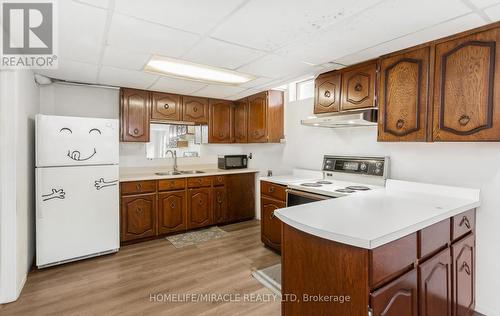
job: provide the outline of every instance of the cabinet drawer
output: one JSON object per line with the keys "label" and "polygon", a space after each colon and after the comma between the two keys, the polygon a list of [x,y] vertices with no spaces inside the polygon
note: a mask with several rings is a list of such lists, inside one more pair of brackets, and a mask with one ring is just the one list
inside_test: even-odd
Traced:
{"label": "cabinet drawer", "polygon": [[391,315],[418,316],[418,287],[417,272],[414,268],[413,270],[395,280],[376,291],[370,294],[370,304],[373,311],[373,315]]}
{"label": "cabinet drawer", "polygon": [[223,185],[226,183],[226,179],[225,176],[214,176],[213,179],[213,184],[214,186]]}
{"label": "cabinet drawer", "polygon": [[281,201],[286,201],[286,187],[272,183],[264,181],[261,181],[261,195],[263,195],[271,197],[277,199]]}
{"label": "cabinet drawer", "polygon": [[370,262],[370,284],[371,288],[375,288],[387,281],[401,274],[414,264],[417,258],[417,232],[409,235],[379,247],[372,250],[371,249],[369,258]]}
{"label": "cabinet drawer", "polygon": [[196,187],[202,187],[211,186],[212,182],[212,177],[206,176],[208,177],[198,177],[188,178],[188,186],[189,188]]}
{"label": "cabinet drawer", "polygon": [[442,221],[423,229],[418,233],[419,241],[419,258],[423,258],[428,256],[447,246],[450,241],[450,218]]}
{"label": "cabinet drawer", "polygon": [[465,235],[473,230],[475,226],[475,209],[473,209],[457,215],[452,218],[452,240],[454,241]]}
{"label": "cabinet drawer", "polygon": [[156,181],[152,180],[150,181],[139,181],[125,182],[121,183],[121,195],[132,194],[144,193],[155,192],[156,190]]}
{"label": "cabinet drawer", "polygon": [[185,189],[186,179],[166,179],[164,180],[159,180],[158,183],[158,190],[161,191],[178,190]]}

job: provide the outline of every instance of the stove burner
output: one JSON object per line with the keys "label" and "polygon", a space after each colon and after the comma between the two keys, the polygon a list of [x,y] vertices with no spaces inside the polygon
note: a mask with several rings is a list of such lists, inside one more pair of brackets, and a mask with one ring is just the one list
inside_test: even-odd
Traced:
{"label": "stove burner", "polygon": [[332,184],[332,182],[325,180],[320,180],[315,182],[318,184]]}
{"label": "stove burner", "polygon": [[318,183],[303,183],[299,185],[302,185],[300,186],[313,187],[321,187],[322,185]]}
{"label": "stove burner", "polygon": [[337,189],[334,191],[341,193],[352,193],[356,191],[351,189],[345,188],[343,189]]}
{"label": "stove burner", "polygon": [[365,186],[347,186],[346,189],[358,191],[363,191],[370,190],[370,188]]}

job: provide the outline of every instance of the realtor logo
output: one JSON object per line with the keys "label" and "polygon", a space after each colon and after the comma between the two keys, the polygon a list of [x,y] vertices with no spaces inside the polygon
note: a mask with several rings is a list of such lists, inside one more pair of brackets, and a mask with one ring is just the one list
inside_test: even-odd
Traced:
{"label": "realtor logo", "polygon": [[41,69],[48,69],[55,68],[57,59],[55,52],[55,35],[54,11],[55,2],[48,1],[32,3],[16,1],[2,1],[2,45],[1,68],[16,69],[32,68]]}

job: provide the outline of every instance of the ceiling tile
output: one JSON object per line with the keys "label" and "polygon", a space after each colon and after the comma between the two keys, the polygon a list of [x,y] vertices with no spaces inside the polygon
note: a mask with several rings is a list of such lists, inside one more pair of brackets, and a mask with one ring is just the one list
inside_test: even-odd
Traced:
{"label": "ceiling tile", "polygon": [[108,8],[109,2],[109,0],[73,0],[73,1],[84,4],[101,8]]}
{"label": "ceiling tile", "polygon": [[115,48],[123,48],[129,51],[149,53],[155,53],[166,56],[173,57],[178,57],[194,44],[200,37],[189,33],[172,29],[167,27],[152,23],[147,22],[115,13],[113,16],[108,36],[108,44]]}
{"label": "ceiling tile", "polygon": [[500,1],[498,0],[469,0],[472,4],[479,8],[482,8],[499,3],[500,3]]}
{"label": "ceiling tile", "polygon": [[494,21],[496,21],[500,20],[500,5],[496,5],[489,8],[484,10],[484,11],[488,16],[489,17]]}
{"label": "ceiling tile", "polygon": [[264,53],[259,51],[223,42],[215,39],[207,38],[200,43],[191,51],[184,56],[183,59],[198,63],[231,69],[234,69],[263,55]]}
{"label": "ceiling tile", "polygon": [[154,75],[142,72],[143,71],[135,71],[112,67],[104,66],[100,70],[98,80],[100,84],[114,85],[115,86],[145,89],[151,85],[158,77]]}
{"label": "ceiling tile", "polygon": [[357,12],[373,4],[374,0],[316,0],[300,1],[278,0],[252,0],[214,30],[213,37],[255,48],[270,51],[275,49],[299,37],[308,35],[334,22],[343,20]]}
{"label": "ceiling tile", "polygon": [[255,75],[267,77],[272,78],[279,78],[296,73],[308,72],[308,70],[312,70],[312,66],[305,64],[299,61],[284,57],[271,54],[266,56],[242,67],[238,68],[238,71]]}
{"label": "ceiling tile", "polygon": [[246,83],[239,85],[242,87],[248,88],[252,88],[260,86],[268,83],[274,80],[274,79],[263,77],[259,77]]}
{"label": "ceiling tile", "polygon": [[430,41],[480,26],[486,23],[484,21],[478,14],[473,13],[449,21],[403,37],[354,53],[335,60],[336,62],[347,65],[356,63],[378,57],[382,55],[406,48]]}
{"label": "ceiling tile", "polygon": [[115,10],[121,13],[172,27],[202,34],[214,27],[218,22],[241,4],[244,0],[212,0],[208,1],[192,0],[171,0],[167,1],[149,0],[115,0]]}
{"label": "ceiling tile", "polygon": [[58,50],[59,58],[98,64],[97,63],[100,57],[101,49],[104,39],[106,16],[106,10],[93,7],[71,1],[59,1],[58,6]]}
{"label": "ceiling tile", "polygon": [[182,94],[190,94],[206,86],[208,84],[204,83],[195,81],[179,79],[161,76],[158,81],[153,84],[149,89],[156,91],[177,93]]}
{"label": "ceiling tile", "polygon": [[207,86],[194,93],[194,95],[209,97],[214,98],[226,98],[229,96],[234,95],[243,91],[247,89],[245,88],[233,86],[213,85],[207,85]]}
{"label": "ceiling tile", "polygon": [[[410,1],[388,0],[379,5],[369,9],[344,22],[335,24],[306,40],[295,43],[276,52],[276,53],[314,64],[321,64],[397,38],[432,26],[470,12],[470,9],[459,0],[442,0],[438,1],[432,0]],[[419,17],[413,19],[408,17]]]}
{"label": "ceiling tile", "polygon": [[239,93],[226,97],[227,99],[232,100],[238,100],[245,97],[261,92],[261,90],[253,89],[248,89]]}
{"label": "ceiling tile", "polygon": [[133,70],[142,70],[144,66],[148,61],[151,55],[146,53],[142,53],[132,52],[122,49],[117,49],[110,46],[106,46],[102,62],[103,65]]}
{"label": "ceiling tile", "polygon": [[91,64],[78,62],[69,60],[59,59],[58,64],[58,69],[44,69],[36,70],[36,74],[37,73],[53,78],[84,83],[97,83],[98,67],[99,66]]}

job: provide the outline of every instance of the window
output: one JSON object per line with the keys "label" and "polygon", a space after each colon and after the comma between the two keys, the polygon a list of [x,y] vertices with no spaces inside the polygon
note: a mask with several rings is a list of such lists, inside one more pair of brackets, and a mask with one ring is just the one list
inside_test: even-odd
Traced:
{"label": "window", "polygon": [[314,81],[313,79],[310,79],[302,81],[296,83],[296,100],[301,100],[314,97]]}

